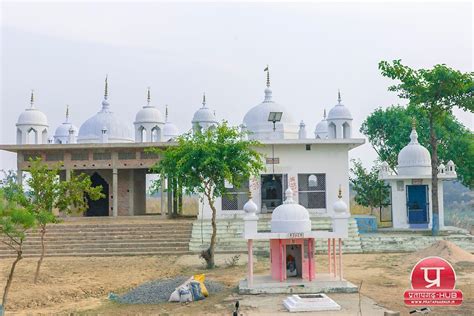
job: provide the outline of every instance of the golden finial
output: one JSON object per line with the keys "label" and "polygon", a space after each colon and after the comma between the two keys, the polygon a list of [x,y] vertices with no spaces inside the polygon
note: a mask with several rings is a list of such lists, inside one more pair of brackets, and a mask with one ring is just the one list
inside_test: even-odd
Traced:
{"label": "golden finial", "polygon": [[31,108],[35,107],[34,106],[34,91],[32,88],[31,92],[30,103]]}
{"label": "golden finial", "polygon": [[104,97],[104,99],[107,99],[108,97],[108,75],[106,75],[105,82]]}
{"label": "golden finial", "polygon": [[151,100],[151,96],[150,87],[148,87],[147,90],[147,105],[149,105]]}
{"label": "golden finial", "polygon": [[249,201],[251,198],[252,200],[252,193],[250,189],[247,194],[248,196]]}
{"label": "golden finial", "polygon": [[341,185],[339,185],[338,196],[339,199],[343,198],[342,197],[342,189]]}

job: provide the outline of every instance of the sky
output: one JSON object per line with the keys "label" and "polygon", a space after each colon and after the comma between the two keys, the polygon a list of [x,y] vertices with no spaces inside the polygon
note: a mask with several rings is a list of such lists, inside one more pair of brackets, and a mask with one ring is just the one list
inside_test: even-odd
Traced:
{"label": "sky", "polygon": [[[169,105],[170,118],[182,132],[189,130],[193,113],[201,106],[202,93],[206,93],[207,105],[216,111],[217,117],[236,125],[241,123],[246,111],[263,100],[265,84],[264,66],[270,65],[273,100],[283,105],[299,121],[304,120],[309,137],[313,135],[314,126],[322,119],[323,110],[332,108],[337,103],[337,90],[341,91],[343,102],[353,114],[353,137],[363,137],[359,131],[361,123],[375,108],[407,103],[386,89],[393,82],[381,76],[377,66],[379,61],[399,59],[413,68],[428,68],[441,62],[464,72],[473,71],[473,6],[471,2],[400,2],[394,3],[354,2],[251,3],[247,2],[203,3],[124,2],[40,2],[23,2],[3,1],[1,5],[0,144],[12,144],[16,141],[15,124],[20,113],[29,106],[30,91],[34,88],[37,107],[48,116],[50,137],[64,120],[66,104],[70,105],[70,120],[77,126],[100,110],[106,73],[109,81],[109,100],[113,111],[131,126],[136,113],[146,102],[146,88],[151,87],[152,103],[164,112],[165,103]],[[376,158],[375,150],[368,143],[350,152],[350,158],[360,158],[368,167]],[[15,155],[2,152],[0,156],[0,169],[16,169]],[[465,126],[474,129],[473,114],[455,110],[455,114]]]}

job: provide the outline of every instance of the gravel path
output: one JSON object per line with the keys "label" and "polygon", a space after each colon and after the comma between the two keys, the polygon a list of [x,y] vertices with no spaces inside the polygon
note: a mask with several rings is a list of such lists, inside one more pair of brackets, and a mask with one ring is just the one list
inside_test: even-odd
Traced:
{"label": "gravel path", "polygon": [[[190,277],[180,276],[172,279],[167,279],[157,280],[145,283],[120,296],[117,296],[112,294],[109,296],[111,300],[125,304],[155,304],[165,302],[167,302],[172,292],[181,284]],[[206,280],[205,285],[210,294],[219,292],[225,287],[222,283],[213,281]]]}

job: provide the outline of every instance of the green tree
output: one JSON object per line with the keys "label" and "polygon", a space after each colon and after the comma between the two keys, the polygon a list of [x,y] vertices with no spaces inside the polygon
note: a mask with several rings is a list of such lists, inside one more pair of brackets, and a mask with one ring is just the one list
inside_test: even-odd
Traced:
{"label": "green tree", "polygon": [[92,201],[104,197],[101,186],[93,187],[90,177],[84,173],[77,175],[71,172],[70,179],[63,181],[60,180],[60,167],[61,163],[51,167],[42,162],[41,158],[30,159],[31,164],[29,170],[30,176],[27,181],[30,191],[23,195],[27,197],[23,202],[23,206],[33,210],[40,231],[41,241],[41,254],[37,263],[37,267],[33,283],[37,283],[42,262],[44,258],[45,250],[45,237],[47,225],[51,223],[57,223],[58,219],[53,212],[54,208],[61,213],[82,212],[87,209],[87,195]]}
{"label": "green tree", "polygon": [[363,166],[360,160],[354,160],[353,158],[352,163],[350,179],[356,194],[355,197],[355,202],[363,206],[370,207],[371,211],[371,215],[374,215],[374,210],[378,208],[381,212],[382,207],[389,205],[390,189],[385,185],[383,181],[378,179],[378,173],[379,169],[377,165],[374,165],[370,171],[366,170]]}
{"label": "green tree", "polygon": [[208,268],[214,268],[214,252],[216,240],[216,216],[215,199],[226,193],[225,183],[228,182],[237,187],[253,175],[257,175],[264,167],[262,155],[254,149],[259,145],[256,141],[246,140],[243,133],[239,132],[238,128],[229,126],[225,121],[214,128],[210,128],[198,133],[187,133],[177,138],[177,145],[168,147],[165,151],[155,148],[151,151],[159,153],[162,157],[151,170],[162,176],[154,184],[155,189],[159,188],[162,184],[164,177],[171,179],[181,187],[187,194],[202,194],[209,204],[212,210],[212,234],[209,248],[200,255],[206,260]]}
{"label": "green tree", "polygon": [[[386,161],[392,170],[396,170],[398,154],[402,148],[408,144],[412,121],[414,118],[416,121],[419,142],[426,147],[431,153],[431,146],[429,142],[430,133],[429,126],[429,119],[425,111],[419,111],[416,106],[410,104],[406,107],[398,106],[391,106],[385,109],[379,108],[370,114],[362,124],[360,131],[366,136],[378,155],[380,161]],[[436,135],[438,136],[438,158],[445,163],[451,159],[455,163],[458,176],[461,182],[467,187],[474,188],[474,135],[455,118],[453,114],[447,112],[443,124],[435,124]]]}
{"label": "green tree", "polygon": [[26,208],[16,202],[21,201],[25,198],[21,189],[14,179],[9,177],[2,183],[2,187],[0,189],[0,233],[2,236],[1,242],[8,246],[12,250],[16,253],[16,257],[11,266],[3,294],[2,302],[2,306],[0,306],[0,311],[6,307],[9,291],[12,283],[16,267],[19,261],[23,259],[23,247],[26,236],[26,231],[35,226],[36,221],[31,209]]}
{"label": "green tree", "polygon": [[400,98],[408,99],[410,104],[414,105],[421,111],[425,112],[428,118],[430,135],[429,141],[431,152],[432,185],[431,198],[433,216],[432,223],[432,235],[438,235],[439,231],[438,179],[438,136],[436,133],[436,125],[441,125],[445,122],[447,114],[450,114],[455,106],[467,111],[474,111],[474,72],[464,73],[450,68],[443,64],[436,65],[431,69],[413,69],[401,63],[401,60],[395,60],[391,63],[386,61],[381,61],[379,65],[382,75],[391,79],[400,81],[399,83],[389,87],[389,91],[397,92]]}

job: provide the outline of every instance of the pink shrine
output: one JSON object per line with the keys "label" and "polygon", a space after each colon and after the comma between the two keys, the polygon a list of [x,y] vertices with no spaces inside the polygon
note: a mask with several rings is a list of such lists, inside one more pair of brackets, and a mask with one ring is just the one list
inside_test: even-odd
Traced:
{"label": "pink shrine", "polygon": [[[248,294],[269,293],[308,293],[312,291],[323,291],[327,289],[334,291],[340,290],[346,292],[357,291],[356,287],[352,284],[343,279],[342,268],[342,239],[348,237],[348,221],[350,217],[346,204],[342,199],[342,193],[339,189],[339,198],[333,206],[333,210],[330,214],[332,221],[332,231],[312,231],[311,220],[307,209],[293,200],[293,193],[290,188],[285,192],[286,198],[283,204],[275,208],[271,216],[271,232],[257,232],[258,217],[256,213],[259,207],[250,198],[244,207],[246,214],[244,218],[244,230],[243,237],[247,239],[248,249],[248,272],[247,279],[240,282],[239,287],[239,292]],[[271,276],[253,276],[253,240],[269,239]],[[322,267],[316,267],[314,257],[315,242],[317,238],[327,240],[328,258],[328,273],[317,272]]]}

